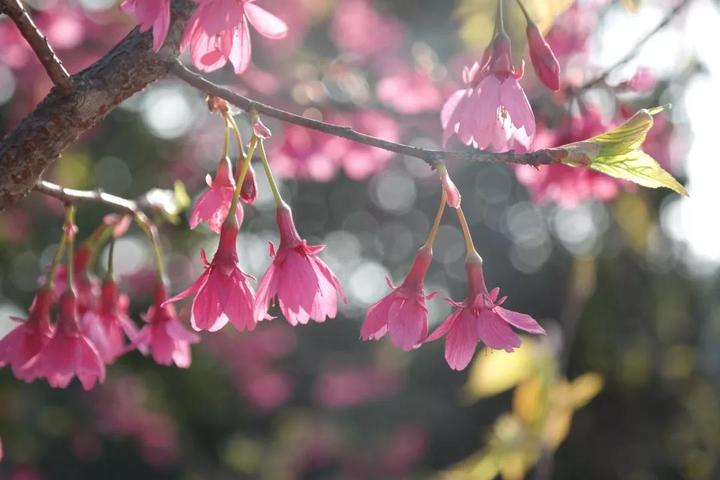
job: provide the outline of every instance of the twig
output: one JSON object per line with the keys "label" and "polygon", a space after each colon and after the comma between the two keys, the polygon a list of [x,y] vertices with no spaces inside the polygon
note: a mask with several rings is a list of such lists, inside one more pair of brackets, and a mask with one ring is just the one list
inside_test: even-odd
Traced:
{"label": "twig", "polygon": [[641,48],[660,31],[666,27],[683,8],[690,4],[691,0],[681,0],[660,22],[659,24],[644,36],[619,60],[605,69],[601,74],[596,77],[573,89],[574,91],[579,92],[586,90],[600,83],[604,83],[612,72],[624,65],[637,56]]}
{"label": "twig", "polygon": [[393,142],[359,132],[350,127],[333,124],[312,119],[288,112],[245,97],[213,83],[186,68],[180,61],[174,61],[170,68],[176,76],[190,85],[206,93],[223,99],[248,112],[257,112],[282,121],[350,140],[354,142],[376,147],[381,149],[422,159],[429,165],[433,167],[442,161],[449,160],[466,162],[471,161],[491,161],[535,165],[540,165],[557,163],[557,159],[552,156],[548,150],[540,150],[522,154],[511,152],[497,153],[478,150],[470,150],[463,152],[455,152],[425,149],[409,145]]}
{"label": "twig", "polygon": [[127,199],[98,190],[82,190],[67,188],[61,186],[41,179],[34,188],[37,191],[68,203],[81,202],[85,202],[101,204],[106,206],[114,210],[134,215],[138,215],[145,216],[142,210],[135,201]]}
{"label": "twig", "polygon": [[37,27],[25,9],[20,0],[0,0],[0,12],[7,14],[14,22],[26,40],[45,69],[49,77],[64,95],[69,95],[73,89],[71,77],[54,51],[49,43],[47,38]]}

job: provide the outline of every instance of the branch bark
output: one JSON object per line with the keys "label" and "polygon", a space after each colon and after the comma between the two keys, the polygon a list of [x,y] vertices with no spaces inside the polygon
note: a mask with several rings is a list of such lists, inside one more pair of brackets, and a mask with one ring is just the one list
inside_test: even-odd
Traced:
{"label": "branch bark", "polygon": [[64,95],[57,89],[53,89],[34,111],[0,142],[0,210],[16,202],[33,189],[44,170],[70,145],[83,133],[97,125],[106,115],[120,103],[156,80],[166,75],[169,69],[169,60],[177,57],[179,43],[185,24],[195,6],[191,0],[174,0],[172,11],[172,23],[166,43],[158,54],[152,52],[152,32],[141,33],[136,29],[129,34],[105,56],[89,68],[72,76],[73,90],[70,95]]}
{"label": "branch bark", "polygon": [[37,27],[25,9],[20,0],[0,0],[0,11],[8,15],[16,25],[22,35],[31,47],[53,82],[64,95],[70,94],[72,90],[72,84],[71,77],[54,51],[49,43],[47,38]]}
{"label": "branch bark", "polygon": [[360,143],[396,153],[415,157],[423,160],[432,167],[443,161],[448,160],[467,162],[474,161],[490,161],[534,165],[545,165],[559,162],[549,150],[540,150],[522,154],[511,152],[497,153],[474,149],[458,152],[425,149],[409,145],[393,142],[356,131],[350,127],[324,122],[294,114],[248,98],[211,82],[199,75],[191,71],[177,59],[171,66],[172,73],[185,82],[203,92],[223,99],[247,112],[256,112],[283,121]]}

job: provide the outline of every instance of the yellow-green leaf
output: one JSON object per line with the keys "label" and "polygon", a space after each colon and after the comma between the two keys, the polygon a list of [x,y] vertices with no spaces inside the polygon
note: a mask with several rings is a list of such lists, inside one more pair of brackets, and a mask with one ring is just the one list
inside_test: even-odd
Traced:
{"label": "yellow-green leaf", "polygon": [[628,180],[643,186],[651,188],[666,187],[682,195],[688,196],[687,190],[671,175],[662,168],[651,156],[640,150],[634,150],[625,154],[610,156],[600,156],[593,159],[590,168],[615,178]]}

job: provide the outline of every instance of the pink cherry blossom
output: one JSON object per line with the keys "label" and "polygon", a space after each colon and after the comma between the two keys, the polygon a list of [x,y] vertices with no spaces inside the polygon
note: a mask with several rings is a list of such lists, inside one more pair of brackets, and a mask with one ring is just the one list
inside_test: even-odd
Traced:
{"label": "pink cherry blossom", "polygon": [[167,297],[165,287],[159,283],[155,285],[154,302],[142,317],[147,324],[138,333],[133,343],[145,356],[149,352],[157,364],[169,366],[174,363],[178,368],[188,368],[191,363],[191,357],[190,344],[197,343],[201,340],[198,335],[185,329],[177,318],[174,307],[166,302]]}
{"label": "pink cherry blossom", "polygon": [[[219,162],[214,179],[207,175],[206,182],[209,188],[196,201],[189,219],[189,227],[194,230],[200,222],[206,222],[212,231],[219,234],[222,226],[227,217],[236,183],[233,174],[229,157],[224,157]],[[244,216],[242,206],[238,203],[236,211],[236,218],[238,225],[242,224]]]}
{"label": "pink cherry blossom", "polygon": [[117,286],[112,279],[108,278],[102,282],[100,301],[97,310],[88,312],[83,318],[84,331],[95,347],[105,363],[113,363],[116,359],[127,351],[127,346],[124,341],[126,336],[132,341],[137,334],[137,329],[134,323],[127,314],[130,299],[125,295],[118,295]]}
{"label": "pink cherry blossom", "polygon": [[255,303],[255,293],[249,283],[252,277],[243,271],[239,265],[236,242],[238,233],[238,227],[228,222],[223,225],[220,234],[220,241],[212,262],[208,262],[204,251],[200,251],[206,270],[189,288],[168,300],[167,303],[174,302],[195,294],[191,310],[191,324],[196,331],[205,330],[213,332],[222,328],[229,321],[239,330],[253,330],[256,325],[253,310]]}
{"label": "pink cherry blossom", "polygon": [[317,322],[323,322],[328,318],[334,318],[337,312],[337,296],[344,297],[339,281],[330,269],[317,255],[324,249],[324,245],[311,246],[299,236],[294,223],[291,210],[286,204],[276,210],[276,217],[280,235],[280,244],[278,250],[271,244],[271,254],[274,258],[259,285],[255,309],[255,318],[259,321],[265,319],[272,300],[277,297],[281,311],[290,325],[307,324],[311,319]]}
{"label": "pink cherry blossom", "polygon": [[138,22],[140,31],[145,32],[152,28],[153,32],[153,48],[157,53],[163,44],[167,36],[170,22],[170,0],[124,0],[120,7],[126,12],[135,15]]}
{"label": "pink cherry blossom", "polygon": [[435,294],[426,295],[424,288],[424,281],[427,270],[432,260],[432,249],[423,246],[418,252],[409,273],[401,285],[397,288],[388,278],[388,285],[394,290],[378,302],[371,306],[368,311],[361,329],[361,339],[366,340],[376,340],[381,338],[389,331],[392,342],[401,349],[408,351],[422,343],[427,336],[428,328],[428,318],[426,300],[435,296]]}
{"label": "pink cherry blossom", "polygon": [[262,36],[272,39],[281,39],[287,35],[287,25],[281,20],[257,5],[254,0],[196,0],[199,5],[189,21],[180,45],[180,50],[184,51],[189,47],[194,64],[202,71],[211,72],[222,67],[230,60],[236,74],[244,73],[251,59],[251,42],[248,21]]}
{"label": "pink cherry blossom", "polygon": [[531,316],[506,309],[500,306],[505,302],[506,297],[499,298],[499,287],[489,292],[485,284],[481,261],[478,257],[468,261],[466,267],[468,282],[468,294],[465,302],[457,302],[447,299],[456,309],[425,341],[433,341],[445,336],[445,358],[449,366],[455,370],[463,370],[470,362],[475,352],[477,343],[481,341],[490,349],[501,349],[511,352],[522,344],[519,336],[513,331],[512,327],[536,334],[545,334],[544,330]]}
{"label": "pink cherry blossom", "polygon": [[105,378],[105,366],[96,348],[80,330],[76,294],[71,290],[66,290],[59,299],[58,316],[54,335],[36,358],[39,377],[44,377],[53,388],[66,388],[76,375],[85,390],[91,390],[98,381],[102,383]]}
{"label": "pink cherry blossom", "polygon": [[560,84],[560,67],[558,61],[549,45],[536,24],[532,22],[528,22],[526,31],[527,35],[529,51],[532,64],[539,79],[551,90],[558,91]]}
{"label": "pink cherry blossom", "polygon": [[53,328],[50,322],[50,309],[52,301],[52,292],[46,288],[41,288],[37,293],[29,311],[27,320],[16,319],[23,322],[6,335],[0,342],[0,367],[10,365],[15,376],[19,379],[29,382],[34,380],[38,375],[36,362],[31,362],[48,343],[53,334]]}
{"label": "pink cherry blossom", "polygon": [[449,97],[442,109],[441,118],[444,131],[443,140],[445,144],[452,136],[456,136],[462,143],[481,149],[489,149],[496,152],[513,150],[522,154],[528,150],[535,132],[535,120],[533,112],[523,90],[518,81],[523,75],[523,68],[516,72],[512,63],[509,37],[500,33],[491,45],[492,51],[484,65],[474,64],[472,68],[465,68],[463,75],[466,88],[458,90]]}

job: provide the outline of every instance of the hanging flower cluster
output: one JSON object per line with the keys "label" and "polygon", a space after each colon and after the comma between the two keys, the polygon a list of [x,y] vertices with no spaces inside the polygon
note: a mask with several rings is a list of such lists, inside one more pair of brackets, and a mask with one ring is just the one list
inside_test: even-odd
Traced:
{"label": "hanging flower cluster", "polygon": [[[453,135],[466,145],[497,152],[514,151],[523,153],[529,150],[535,133],[535,118],[527,98],[519,82],[524,72],[524,61],[518,71],[513,67],[511,41],[504,28],[503,3],[498,1],[494,38],[486,49],[480,63],[476,62],[470,67],[465,67],[463,74],[464,88],[457,91],[448,98],[441,112],[441,120],[444,132],[442,141],[446,144]],[[552,90],[559,90],[559,64],[550,47],[523,7],[527,23],[528,42],[532,64],[541,81]]]}
{"label": "hanging flower cluster", "polygon": [[[282,20],[255,4],[255,0],[196,0],[197,8],[189,20],[180,44],[180,52],[188,50],[196,67],[204,72],[211,72],[221,68],[229,61],[233,66],[234,72],[239,75],[246,70],[251,60],[251,42],[249,25],[251,25],[263,36],[270,39],[283,39],[287,34],[287,25]],[[125,11],[135,15],[141,31],[153,30],[153,49],[158,52],[164,43],[168,33],[171,13],[170,0],[124,0],[120,7]]]}

